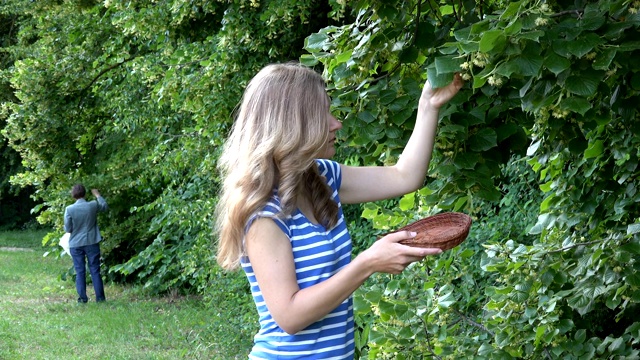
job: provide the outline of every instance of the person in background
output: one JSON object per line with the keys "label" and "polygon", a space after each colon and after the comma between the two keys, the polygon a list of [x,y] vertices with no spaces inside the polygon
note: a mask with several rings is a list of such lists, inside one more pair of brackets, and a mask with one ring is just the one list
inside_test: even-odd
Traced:
{"label": "person in background", "polygon": [[269,64],[251,80],[246,88],[230,135],[226,142],[218,165],[224,181],[217,209],[218,262],[224,269],[231,270],[241,266],[247,276],[259,317],[260,329],[255,338],[249,359],[352,359],[354,355],[354,322],[352,293],[376,272],[398,274],[410,264],[427,256],[441,253],[440,249],[415,248],[399,244],[401,240],[414,237],[415,233],[404,231],[386,235],[352,260],[352,245],[341,206],[350,203],[359,203],[392,198],[414,191],[423,185],[434,145],[439,109],[457,93],[464,83],[458,74],[447,87],[434,89],[426,82],[419,101],[415,127],[401,156],[394,166],[352,167],[329,160],[335,155],[334,141],[341,124],[330,112],[330,102],[324,81],[318,73],[299,64]]}
{"label": "person in background", "polygon": [[75,184],[71,191],[71,196],[77,201],[65,209],[64,218],[64,230],[70,234],[69,241],[69,249],[73,262],[76,274],[76,286],[79,303],[86,303],[88,299],[86,292],[86,263],[88,263],[97,302],[102,302],[106,300],[100,269],[100,260],[101,256],[99,243],[102,239],[97,223],[97,213],[109,209],[106,202],[97,189],[90,190],[97,200],[91,201],[85,201],[86,189],[82,184]]}

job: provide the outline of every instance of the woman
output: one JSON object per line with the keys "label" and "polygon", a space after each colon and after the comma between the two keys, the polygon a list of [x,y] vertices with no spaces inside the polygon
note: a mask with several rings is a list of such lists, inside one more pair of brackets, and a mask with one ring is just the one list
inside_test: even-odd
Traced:
{"label": "woman", "polygon": [[416,233],[400,232],[385,236],[351,261],[351,242],[341,208],[342,203],[358,203],[392,198],[414,191],[422,186],[432,152],[437,125],[439,108],[454,96],[463,84],[458,75],[448,87],[434,90],[426,83],[420,99],[415,128],[397,164],[383,167],[350,167],[328,160],[335,154],[334,141],[341,124],[330,112],[330,102],[322,77],[312,70],[297,64],[273,64],[262,69],[248,84],[230,136],[225,145],[219,164],[224,181],[218,208],[218,261],[226,270],[242,266],[248,278],[260,319],[260,330],[254,339],[250,359],[349,359],[354,357],[354,326],[351,294],[375,272],[398,274],[411,263],[442,252],[438,249],[415,248],[399,244],[401,240],[413,237]]}

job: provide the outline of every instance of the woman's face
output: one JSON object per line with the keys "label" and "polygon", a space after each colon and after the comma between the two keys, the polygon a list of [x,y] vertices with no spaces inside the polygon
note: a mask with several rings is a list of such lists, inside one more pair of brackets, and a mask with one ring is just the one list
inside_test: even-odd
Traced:
{"label": "woman's face", "polygon": [[334,144],[335,144],[337,130],[341,129],[343,124],[339,121],[332,115],[330,111],[327,111],[327,118],[329,131],[329,135],[327,143],[325,145],[324,149],[321,153],[321,158],[328,159],[332,158],[336,152]]}

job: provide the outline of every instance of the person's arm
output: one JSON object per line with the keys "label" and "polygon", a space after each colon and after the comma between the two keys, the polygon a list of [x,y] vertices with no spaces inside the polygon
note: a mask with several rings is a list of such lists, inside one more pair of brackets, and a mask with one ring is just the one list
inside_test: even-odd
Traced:
{"label": "person's arm", "polygon": [[108,206],[105,199],[102,197],[98,189],[91,189],[92,193],[96,198],[98,205],[98,211],[106,211],[108,208]]}
{"label": "person's arm", "polygon": [[70,233],[73,231],[73,224],[72,219],[68,211],[68,208],[65,209],[64,218],[64,228],[65,232]]}
{"label": "person's arm", "polygon": [[398,274],[411,263],[422,259],[427,255],[440,253],[441,249],[427,249],[410,247],[397,243],[403,239],[410,238],[413,234],[402,232],[388,235],[374,243],[370,248],[364,251],[348,265],[325,281],[301,290],[297,283],[292,248],[288,238],[272,219],[262,218],[256,220],[251,226],[245,238],[247,253],[267,307],[274,320],[286,333],[295,334],[321,319],[347,299],[368,277],[377,272]]}
{"label": "person's arm", "polygon": [[416,123],[411,136],[397,163],[392,166],[370,167],[355,167],[340,165],[343,176],[342,184],[339,191],[341,203],[360,203],[391,198],[403,195],[419,189],[422,185],[428,169],[434,144],[438,121],[439,109],[458,93],[463,84],[461,77],[457,73],[453,81],[444,88],[432,89],[428,81],[425,84],[419,102]]}

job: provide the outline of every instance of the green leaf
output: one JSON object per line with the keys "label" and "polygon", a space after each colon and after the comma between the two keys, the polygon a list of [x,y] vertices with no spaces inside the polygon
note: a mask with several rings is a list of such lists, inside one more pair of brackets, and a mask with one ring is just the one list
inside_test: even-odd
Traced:
{"label": "green leaf", "polygon": [[501,348],[507,346],[510,341],[510,337],[508,332],[506,331],[500,331],[495,334],[495,341],[497,346]]}
{"label": "green leaf", "polygon": [[567,90],[572,93],[580,96],[589,97],[595,95],[598,86],[604,77],[604,73],[600,72],[593,71],[587,72],[579,73],[572,75],[567,79],[564,85]]}
{"label": "green leaf", "polygon": [[557,323],[556,327],[559,331],[559,334],[564,334],[566,333],[574,327],[574,322],[570,319],[562,319]]}
{"label": "green leaf", "polygon": [[365,298],[361,296],[354,296],[353,299],[354,312],[359,313],[363,313],[365,314],[370,312],[371,310],[369,303],[369,302],[365,301]]}
{"label": "green leaf", "polygon": [[478,350],[478,355],[485,357],[489,355],[495,351],[495,350],[489,343],[485,342],[484,341]]}
{"label": "green leaf", "polygon": [[584,155],[584,159],[594,158],[599,156],[603,153],[604,149],[604,142],[601,140],[597,140],[595,141],[590,143],[587,149],[585,150]]}
{"label": "green leaf", "polygon": [[626,51],[624,52],[630,51],[634,51],[640,49],[640,41],[631,41],[622,44],[616,49],[619,51]]}
{"label": "green leaf", "polygon": [[583,116],[587,111],[591,109],[592,107],[591,103],[586,99],[579,97],[574,96],[568,97],[563,99],[560,104],[560,109],[564,110],[568,110],[572,112],[578,113]]}
{"label": "green leaf", "polygon": [[401,54],[399,55],[399,59],[401,63],[405,64],[407,63],[411,63],[415,62],[419,55],[419,50],[415,47],[410,47],[402,50]]}
{"label": "green leaf", "polygon": [[472,28],[471,26],[468,27],[459,29],[454,31],[453,35],[457,41],[462,42],[469,40],[470,40],[470,36]]}
{"label": "green leaf", "polygon": [[593,68],[597,70],[608,70],[611,64],[617,53],[617,49],[606,49],[598,55],[593,63]]}
{"label": "green leaf", "polygon": [[382,105],[387,105],[394,101],[396,99],[397,95],[397,91],[394,89],[383,89],[385,90],[380,91],[380,95],[378,99]]}
{"label": "green leaf", "polygon": [[529,53],[518,57],[515,60],[515,64],[519,69],[519,73],[523,76],[537,76],[541,69],[544,62],[542,57],[539,54]]}
{"label": "green leaf", "polygon": [[357,118],[363,121],[368,124],[373,122],[377,119],[376,118],[371,112],[367,111],[362,111],[357,114]]}
{"label": "green leaf", "polygon": [[415,203],[415,193],[413,192],[402,197],[399,202],[399,208],[404,211],[407,211],[413,208]]}
{"label": "green leaf", "polygon": [[[636,234],[640,232],[640,223],[636,223],[628,225],[627,230],[627,235],[631,235]],[[640,254],[640,252],[638,252],[636,253]]]}
{"label": "green leaf", "polygon": [[388,127],[385,132],[385,136],[389,139],[397,139],[401,138],[402,134],[403,134],[403,130],[399,128],[393,127]]}
{"label": "green leaf", "polygon": [[590,299],[586,297],[581,293],[578,293],[567,299],[567,304],[572,308],[578,310],[579,308],[583,308],[589,304],[590,300]]}
{"label": "green leaf", "polygon": [[460,57],[454,56],[443,56],[435,58],[435,67],[438,74],[443,74],[459,72],[461,71],[460,65],[465,62],[465,59]]}
{"label": "green leaf", "polygon": [[636,272],[626,276],[625,279],[625,280],[629,285],[638,287],[639,285],[640,287],[640,274]]}
{"label": "green leaf", "polygon": [[512,61],[507,61],[502,63],[497,66],[495,71],[499,75],[509,78],[514,73],[518,73],[520,69],[518,63],[514,60],[510,60]]}
{"label": "green leaf", "polygon": [[380,312],[381,315],[390,315],[388,316],[393,317],[396,315],[395,308],[394,304],[390,302],[383,299],[378,303],[378,308]]}
{"label": "green leaf", "polygon": [[557,75],[571,67],[571,62],[565,57],[560,56],[554,53],[549,54],[544,60],[543,65],[552,72]]}
{"label": "green leaf", "polygon": [[485,53],[489,53],[493,50],[500,51],[505,47],[506,43],[506,37],[502,30],[490,30],[483,33],[479,43],[479,51]]}
{"label": "green leaf", "polygon": [[588,53],[592,51],[595,47],[603,42],[600,36],[593,33],[588,33],[584,36],[580,37],[574,41],[570,41],[566,43],[566,51],[571,54],[577,57],[577,58],[581,58]]}
{"label": "green leaf", "polygon": [[470,28],[470,34],[473,35],[477,34],[481,34],[489,30],[491,24],[488,18],[484,20],[480,21],[473,24]]}
{"label": "green leaf", "polygon": [[620,337],[619,337],[612,341],[608,348],[610,352],[616,352],[624,348],[624,338]]}
{"label": "green leaf", "polygon": [[368,300],[371,304],[375,305],[378,305],[382,298],[382,294],[378,291],[368,291],[370,292],[366,292],[364,296],[366,300]]}
{"label": "green leaf", "polygon": [[494,147],[497,146],[497,136],[495,130],[489,128],[485,128],[480,130],[474,134],[469,138],[469,144],[472,151],[478,152],[485,151]]}
{"label": "green leaf", "polygon": [[539,42],[539,38],[545,35],[545,32],[541,31],[532,31],[528,32],[524,32],[519,35],[520,39],[526,39],[531,40],[537,43]]}
{"label": "green leaf", "polygon": [[314,55],[310,54],[304,54],[300,56],[300,63],[306,66],[311,67],[312,67],[318,64],[320,62],[319,61]]}
{"label": "green leaf", "polygon": [[321,33],[314,33],[305,39],[305,49],[311,52],[319,52],[326,49],[328,47],[329,43],[327,34]]}
{"label": "green leaf", "polygon": [[438,298],[438,305],[444,308],[450,307],[454,302],[455,304],[456,300],[453,294],[453,292],[447,292],[446,294],[442,295]]}
{"label": "green leaf", "polygon": [[536,328],[536,332],[534,344],[536,346],[538,346],[540,342],[540,340],[544,334],[546,330],[546,326],[545,325],[541,325]]}
{"label": "green leaf", "polygon": [[437,71],[435,64],[431,64],[427,69],[427,77],[430,83],[433,88],[440,88],[445,86],[449,84],[453,80],[454,72],[446,73],[442,74]]}
{"label": "green leaf", "polygon": [[454,164],[457,168],[462,169],[466,169],[470,170],[474,169],[476,164],[480,161],[480,155],[476,153],[462,153],[455,156]]}
{"label": "green leaf", "polygon": [[637,339],[640,338],[640,322],[636,321],[625,330],[625,333],[630,335]]}
{"label": "green leaf", "polygon": [[335,56],[335,60],[337,63],[341,63],[346,62],[351,59],[353,51],[354,50],[349,50],[338,54]]}
{"label": "green leaf", "polygon": [[499,18],[504,21],[513,21],[513,19],[518,19],[515,16],[518,12],[520,8],[522,5],[522,1],[517,1],[513,2],[509,2],[507,7],[502,13]]}
{"label": "green leaf", "polygon": [[495,129],[497,136],[497,141],[500,142],[504,140],[517,133],[520,128],[519,126],[513,123],[506,123],[508,124],[504,124],[500,125],[497,129]]}

